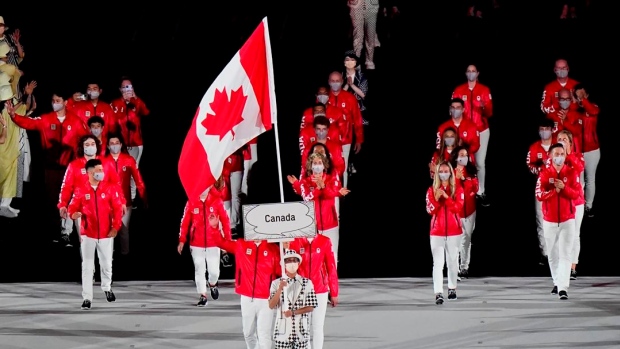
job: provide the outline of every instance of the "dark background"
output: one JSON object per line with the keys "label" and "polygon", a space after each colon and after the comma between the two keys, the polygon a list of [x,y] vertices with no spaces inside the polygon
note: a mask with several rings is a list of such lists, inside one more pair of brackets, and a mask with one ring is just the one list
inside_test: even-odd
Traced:
{"label": "dark background", "polygon": [[[613,110],[618,72],[614,41],[618,28],[597,1],[588,18],[561,24],[555,7],[541,8],[533,2],[504,2],[496,17],[486,16],[484,21],[465,20],[456,2],[434,2],[402,8],[402,18],[389,39],[384,36],[377,52],[376,71],[369,73],[371,124],[357,172],[350,180],[351,194],[343,201],[339,273],[341,277],[384,277],[417,276],[430,277],[432,267],[424,195],[429,184],[427,164],[434,148],[436,127],[448,117],[449,96],[455,86],[465,81],[465,66],[475,63],[481,72],[480,81],[491,87],[495,106],[487,164],[487,191],[493,206],[479,209],[470,272],[475,276],[549,275],[548,269],[539,268],[534,211],[534,179],[524,164],[528,146],[537,139],[537,122],[542,114],[539,107],[543,86],[554,78],[553,63],[560,56],[569,60],[572,78],[589,83],[591,99],[600,104],[599,132],[603,154],[597,176],[596,217],[583,219],[580,275],[620,275],[615,265],[617,249],[612,241],[617,233],[617,186],[612,154],[618,121]],[[177,176],[177,160],[187,131],[204,92],[263,17],[268,14],[273,50],[284,175],[298,172],[298,131],[301,112],[312,103],[317,85],[326,83],[329,72],[342,67],[343,52],[350,48],[348,9],[344,0],[340,5],[325,0],[281,5],[258,1],[203,6],[178,0],[174,7],[106,6],[63,6],[40,4],[34,9],[13,3],[1,8],[7,26],[21,29],[27,56],[21,67],[27,80],[37,80],[38,114],[51,110],[50,91],[60,88],[72,92],[85,89],[88,82],[97,81],[104,87],[103,100],[116,98],[121,75],[131,75],[137,92],[153,112],[144,122],[145,149],[140,166],[149,192],[150,208],[135,211],[131,225],[132,250],[130,263],[115,268],[115,278],[143,280],[193,279],[193,268],[189,252],[180,257],[176,252],[179,224],[186,197]],[[39,219],[44,203],[39,135],[30,134],[33,157],[32,181],[27,186],[25,198],[13,204],[23,211],[17,219],[0,218],[0,282],[80,280],[80,262],[78,249],[60,249],[50,242],[54,233]],[[260,136],[256,179],[251,184],[249,202],[279,202],[278,179],[273,131]],[[286,183],[285,194],[287,201],[299,200]],[[222,278],[231,277],[230,269],[223,271]]]}

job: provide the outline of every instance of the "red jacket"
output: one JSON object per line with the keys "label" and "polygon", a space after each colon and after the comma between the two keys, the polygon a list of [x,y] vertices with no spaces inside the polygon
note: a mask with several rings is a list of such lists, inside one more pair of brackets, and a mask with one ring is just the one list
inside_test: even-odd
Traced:
{"label": "red jacket", "polygon": [[254,145],[257,144],[257,137],[251,140],[241,149],[243,149],[242,153],[243,151],[244,160],[252,160],[252,157],[250,145]]}
{"label": "red jacket", "polygon": [[462,234],[462,228],[460,220],[464,202],[464,193],[462,188],[456,185],[456,190],[454,200],[451,196],[450,189],[449,187],[445,189],[446,193],[450,196],[448,199],[440,198],[439,200],[435,200],[433,187],[429,188],[426,194],[426,207],[427,211],[432,217],[430,225],[430,236],[456,236]]}
{"label": "red jacket", "polygon": [[[337,140],[338,142],[342,142],[343,136],[347,133],[347,129],[349,125],[347,121],[345,116],[340,108],[334,107],[330,105],[326,105],[326,117],[330,120],[330,125],[328,134],[333,140]],[[314,121],[313,108],[309,108],[304,111],[301,122],[300,129],[302,132],[306,129],[311,129],[314,133],[314,127],[313,123]]]}
{"label": "red jacket", "polygon": [[240,295],[252,298],[261,299],[269,299],[270,295],[270,290],[272,281],[282,276],[279,245],[262,240],[258,245],[255,241],[247,241],[243,239],[233,240],[225,240],[221,238],[217,242],[217,246],[226,251],[235,255],[235,292]]}
{"label": "red jacket", "polygon": [[122,192],[128,206],[132,204],[131,193],[131,179],[133,178],[138,192],[143,200],[146,196],[146,189],[140,172],[137,166],[135,159],[127,153],[121,152],[116,160],[111,154],[106,156],[106,160],[114,166],[115,171],[118,175]]}
{"label": "red jacket", "polygon": [[585,153],[591,151],[599,149],[599,142],[597,132],[597,127],[598,115],[601,109],[595,104],[586,99],[581,100],[581,106],[584,108],[583,112],[577,111],[572,112],[569,116],[570,123],[567,127],[573,134],[574,141],[580,151]]}
{"label": "red jacket", "polygon": [[89,182],[83,183],[76,191],[76,193],[68,208],[68,212],[70,216],[77,212],[82,213],[80,234],[95,239],[105,239],[112,228],[120,232],[122,225],[122,196],[119,186],[113,183],[102,181],[95,190]]}
{"label": "red jacket", "polygon": [[[212,189],[204,202],[200,199],[190,202],[188,201],[184,209],[179,236],[179,242],[184,243],[188,242],[188,235],[190,246],[202,248],[213,247],[218,247],[216,242],[222,238],[217,236],[222,234],[227,240],[231,239],[230,221],[219,194],[215,193],[216,195],[212,194],[215,189]],[[212,213],[219,217],[223,229],[223,233],[219,228],[213,228],[209,226],[208,216]]]}
{"label": "red jacket", "polygon": [[452,94],[452,98],[460,98],[465,102],[465,106],[463,115],[475,124],[479,132],[486,131],[489,127],[488,120],[493,114],[493,104],[490,89],[486,86],[478,82],[476,82],[473,89],[469,89],[469,83],[465,83],[457,87]]}
{"label": "red jacket", "polygon": [[452,118],[439,126],[437,134],[436,147],[439,150],[442,139],[443,132],[448,128],[453,128],[456,130],[460,140],[463,144],[468,147],[471,154],[475,154],[479,150],[480,146],[480,137],[479,132],[476,126],[473,122],[466,118],[462,118],[458,128],[455,124]]}
{"label": "red jacket", "polygon": [[465,180],[456,179],[456,185],[462,189],[464,194],[463,206],[460,214],[461,218],[467,218],[472,214],[476,212],[476,197],[479,187],[479,181],[477,177],[472,177],[465,173],[464,174]]}
{"label": "red jacket", "polygon": [[306,177],[301,180],[300,192],[304,201],[315,201],[315,217],[317,229],[321,231],[339,227],[338,216],[335,205],[335,198],[340,196],[341,183],[338,176],[323,174],[323,178],[326,188],[320,189],[316,186],[311,177]]}
{"label": "red jacket", "polygon": [[45,152],[45,159],[46,166],[57,166],[66,167],[73,160],[80,137],[90,134],[90,131],[78,116],[67,110],[64,122],[60,122],[55,112],[48,113],[36,118],[27,117],[16,114],[13,120],[16,125],[27,130],[39,131],[42,147]]}
{"label": "red jacket", "polygon": [[338,297],[339,291],[339,285],[335,259],[330,238],[318,233],[313,239],[303,238],[297,238],[291,242],[289,248],[298,252],[302,258],[302,262],[299,267],[298,273],[302,276],[310,279],[314,285],[315,291],[318,294],[329,292],[332,297]]}
{"label": "red jacket", "polygon": [[[299,137],[299,146],[302,156],[306,149],[311,145],[317,142],[316,133],[314,128],[311,127],[307,127],[300,130]],[[342,149],[342,142],[340,142],[340,137],[338,131],[333,129],[330,127],[329,131],[328,129],[327,139]]]}
{"label": "red jacket", "polygon": [[543,146],[541,140],[534,142],[530,147],[528,151],[526,159],[526,163],[530,172],[535,175],[538,175],[540,172],[546,165],[549,158],[548,154],[548,150],[551,145],[555,142],[555,134],[547,150]]}
{"label": "red jacket", "polygon": [[[59,201],[57,205],[59,209],[68,206],[77,189],[80,188],[89,182],[88,174],[85,168],[87,159],[84,157],[73,160],[69,165],[66,170],[60,190]],[[122,188],[122,183],[116,171],[114,163],[108,159],[97,156],[96,158],[102,160],[104,171],[104,182],[108,182],[116,185],[120,188]],[[125,198],[121,189],[119,189],[121,193],[121,200],[124,205],[126,203]]]}
{"label": "red jacket", "polygon": [[[582,153],[576,151],[572,151],[566,158],[565,163],[570,167],[576,172],[579,177],[581,174],[585,169],[585,161],[584,157]],[[579,197],[574,201],[576,206],[585,204],[585,195],[583,186],[581,186],[581,190],[579,192]]]}
{"label": "red jacket", "polygon": [[[559,174],[553,166],[547,166],[540,172],[536,187],[536,198],[543,203],[543,216],[545,221],[558,224],[575,218],[575,202],[578,198],[582,189],[579,180],[579,175],[575,170],[564,164]],[[554,185],[555,181],[563,181],[565,186],[558,194]]]}
{"label": "red jacket", "polygon": [[[444,154],[442,158],[440,158],[440,149],[438,149],[434,152],[430,162],[435,166],[432,167],[436,167],[441,161],[450,161],[451,153],[446,147],[444,150]],[[431,178],[434,178],[435,173],[433,169],[430,169],[430,174]]]}
{"label": "red jacket", "polygon": [[548,114],[554,112],[559,109],[559,91],[564,88],[568,89],[573,93],[575,86],[579,84],[577,81],[570,78],[567,78],[566,86],[562,86],[557,79],[551,82],[545,86],[542,97],[541,105],[541,109],[543,113]]}
{"label": "red jacket", "polygon": [[342,144],[345,145],[352,144],[353,138],[353,132],[355,133],[356,143],[363,143],[364,139],[363,124],[362,116],[357,99],[352,93],[342,90],[336,95],[332,92],[330,92],[328,102],[331,106],[339,108],[342,112],[346,122],[347,123],[344,134],[342,134]]}
{"label": "red jacket", "polygon": [[[110,105],[99,100],[96,106],[89,100],[85,101],[80,101],[75,104],[73,111],[81,118],[84,123],[88,126],[88,119],[94,116],[100,116],[104,121],[104,127],[105,133],[114,133],[118,132],[118,123],[114,112]],[[105,143],[104,147],[108,145]]]}
{"label": "red jacket", "polygon": [[149,110],[140,98],[135,97],[130,100],[134,108],[128,108],[128,103],[122,98],[118,98],[111,103],[111,106],[114,113],[124,140],[127,147],[141,146],[143,143],[141,125],[141,118],[150,114]]}
{"label": "red jacket", "polygon": [[[342,145],[338,142],[328,139],[324,144],[330,154],[330,162],[332,167],[333,173],[338,174],[341,178],[344,173],[345,169],[345,162],[344,158],[342,154]],[[318,143],[315,137],[304,137],[302,140],[300,137],[301,159],[301,178],[305,177],[306,169],[306,163],[310,154],[308,153],[310,148],[316,143]]]}

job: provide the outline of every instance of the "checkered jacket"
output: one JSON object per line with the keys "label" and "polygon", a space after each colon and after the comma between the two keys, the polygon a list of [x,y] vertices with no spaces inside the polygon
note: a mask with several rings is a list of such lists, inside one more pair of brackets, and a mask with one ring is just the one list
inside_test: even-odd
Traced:
{"label": "checkered jacket", "polygon": [[[283,291],[280,297],[280,301],[277,308],[273,339],[277,342],[305,342],[309,340],[311,328],[310,327],[310,313],[298,314],[288,318],[283,315],[286,310],[296,310],[310,306],[315,308],[318,306],[318,302],[312,281],[298,275],[293,279],[289,279],[289,285],[287,288],[287,294],[289,290],[293,290],[297,287],[301,287],[296,298],[293,296],[287,295]],[[275,279],[271,285],[271,294],[270,298],[274,296],[279,286],[281,279]],[[294,303],[290,304],[290,299],[295,299]],[[288,305],[287,309],[283,308]]]}

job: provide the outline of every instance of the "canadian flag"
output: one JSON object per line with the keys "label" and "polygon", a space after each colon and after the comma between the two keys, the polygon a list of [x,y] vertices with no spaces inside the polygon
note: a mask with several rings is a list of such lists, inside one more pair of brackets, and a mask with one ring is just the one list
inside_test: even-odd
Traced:
{"label": "canadian flag", "polygon": [[225,160],[237,150],[262,133],[271,129],[276,120],[276,102],[271,49],[267,18],[264,18],[257,28],[212,84],[202,99],[185,140],[179,161],[178,168],[180,179],[189,199],[196,199],[220,178]]}

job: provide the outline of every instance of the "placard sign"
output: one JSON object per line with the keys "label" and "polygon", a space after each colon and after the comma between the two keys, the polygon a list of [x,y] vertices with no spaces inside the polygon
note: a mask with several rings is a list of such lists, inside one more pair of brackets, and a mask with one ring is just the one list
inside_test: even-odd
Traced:
{"label": "placard sign", "polygon": [[314,202],[289,202],[285,203],[281,203],[250,205],[243,205],[245,240],[288,240],[299,237],[314,237],[316,233]]}

